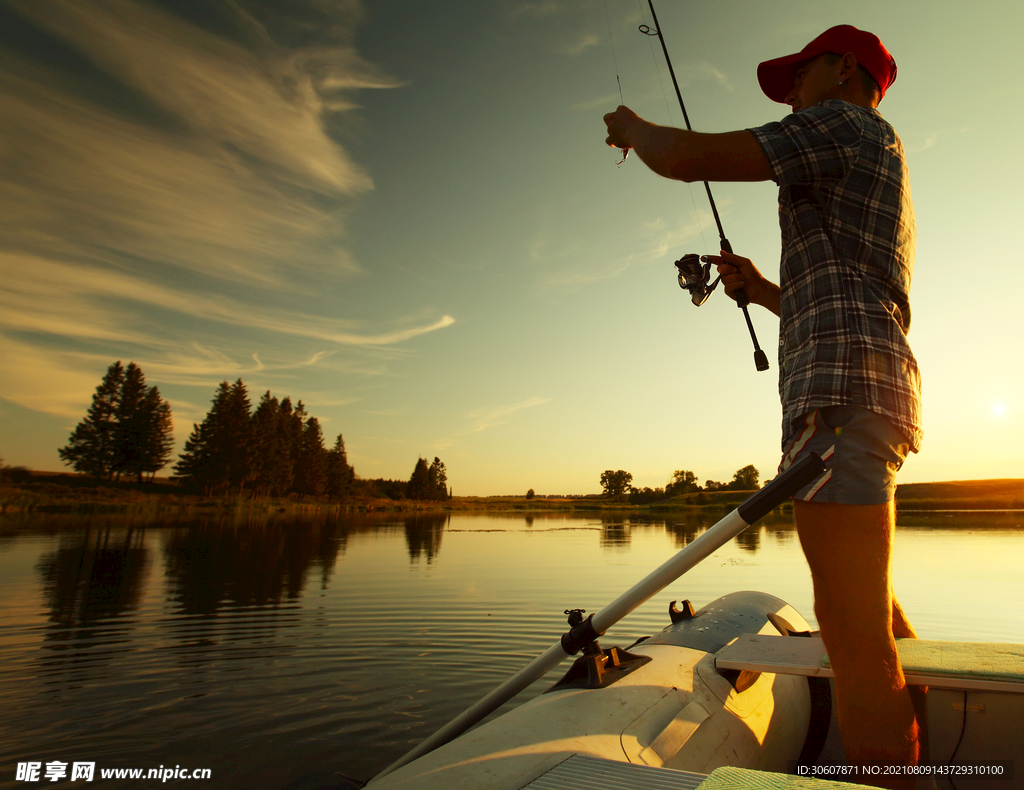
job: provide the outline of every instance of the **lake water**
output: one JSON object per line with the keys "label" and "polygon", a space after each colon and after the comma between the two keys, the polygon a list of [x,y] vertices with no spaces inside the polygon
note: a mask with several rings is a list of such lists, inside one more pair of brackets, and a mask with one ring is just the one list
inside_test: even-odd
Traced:
{"label": "lake water", "polygon": [[[122,517],[44,516],[0,519],[0,788],[35,786],[16,779],[17,763],[68,763],[68,776],[45,786],[69,785],[72,762],[92,762],[101,768],[210,768],[209,788],[330,788],[340,773],[365,781],[554,643],[566,628],[563,609],[597,611],[705,530],[718,516],[682,513],[651,518],[512,514],[294,518],[228,517],[179,523],[129,522]],[[900,516],[894,565],[897,592],[922,638],[1024,643],[1024,513]],[[667,625],[669,601],[689,598],[698,609],[724,593],[747,589],[773,592],[814,621],[809,576],[791,523],[777,514],[725,546],[604,636],[601,644],[624,646]],[[102,787],[153,786],[154,781],[103,780]],[[543,680],[519,699],[528,699],[546,686]]]}

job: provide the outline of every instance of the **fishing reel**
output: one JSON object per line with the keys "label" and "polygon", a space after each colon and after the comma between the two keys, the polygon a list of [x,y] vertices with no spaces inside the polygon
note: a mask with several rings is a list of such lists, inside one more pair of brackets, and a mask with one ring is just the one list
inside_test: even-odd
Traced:
{"label": "fishing reel", "polygon": [[[721,274],[709,286],[711,263],[702,263],[699,255],[690,253],[685,255],[674,264],[677,269],[679,286],[690,293],[692,303],[698,308],[705,302],[720,282]],[[759,346],[747,308],[748,301],[743,290],[737,292],[737,306],[742,308],[747,327],[754,347],[755,368],[759,371],[769,370],[769,364],[766,354]],[[723,237],[722,242],[724,250],[731,251],[731,247]]]}
{"label": "fishing reel", "polygon": [[690,253],[685,255],[674,264],[678,271],[678,282],[680,287],[690,293],[692,303],[699,308],[707,299],[717,286],[721,279],[720,275],[709,287],[711,263],[701,264],[699,255]]}

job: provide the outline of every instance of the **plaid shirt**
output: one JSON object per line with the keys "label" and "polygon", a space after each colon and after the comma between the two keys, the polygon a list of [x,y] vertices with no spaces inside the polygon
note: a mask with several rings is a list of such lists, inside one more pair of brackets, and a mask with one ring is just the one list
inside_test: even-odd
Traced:
{"label": "plaid shirt", "polygon": [[905,434],[913,451],[918,452],[922,440],[919,368],[906,338],[911,319],[909,297],[916,239],[915,221],[902,142],[877,111],[830,99],[763,127],[751,129],[768,157],[779,191],[782,256],[781,261],[780,392],[783,408],[783,439],[796,421],[811,410],[832,405],[858,405],[886,416]]}

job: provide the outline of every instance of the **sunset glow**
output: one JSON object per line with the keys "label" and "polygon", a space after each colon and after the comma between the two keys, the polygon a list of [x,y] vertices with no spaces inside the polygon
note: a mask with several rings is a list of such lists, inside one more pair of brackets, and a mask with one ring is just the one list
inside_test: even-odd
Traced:
{"label": "sunset glow", "polygon": [[[750,314],[773,368],[758,374],[743,316],[719,290],[698,310],[678,287],[673,262],[686,253],[717,252],[717,235],[702,187],[657,178],[638,159],[605,147],[602,115],[622,101],[655,123],[683,125],[663,60],[636,27],[649,22],[634,2],[550,3],[336,3],[12,2],[0,4],[2,153],[0,260],[0,456],[6,464],[62,471],[57,452],[85,411],[108,364],[135,361],[172,406],[178,451],[222,381],[244,380],[254,398],[266,391],[303,401],[330,440],[342,433],[358,476],[408,479],[418,457],[443,459],[456,495],[597,493],[603,469],[628,469],[636,486],[663,487],[677,468],[719,481],[751,463],[769,478],[777,466],[780,440],[776,318],[760,308]],[[757,62],[798,50],[826,27],[847,22],[878,33],[899,62],[899,76],[880,107],[906,146],[919,228],[910,341],[923,371],[925,435],[922,452],[905,463],[901,482],[1024,476],[1024,451],[1019,440],[980,444],[987,432],[1024,437],[1024,419],[1009,398],[1024,389],[1015,344],[1024,334],[1024,270],[1019,264],[1021,82],[1002,78],[1024,63],[1016,38],[1017,3],[989,0],[936,12],[932,3],[867,0],[853,7],[729,0],[715,4],[665,3],[658,13],[694,128],[716,132],[763,125],[788,111],[759,92]],[[724,228],[735,249],[777,280],[780,240],[774,183],[713,185]]]}

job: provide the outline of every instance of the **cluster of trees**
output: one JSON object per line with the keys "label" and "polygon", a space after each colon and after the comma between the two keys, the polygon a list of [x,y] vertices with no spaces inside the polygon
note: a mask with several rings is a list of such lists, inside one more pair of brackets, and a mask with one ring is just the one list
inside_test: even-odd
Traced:
{"label": "cluster of trees", "polygon": [[443,501],[450,498],[445,465],[436,456],[428,467],[426,460],[421,457],[418,460],[407,486],[406,498],[414,500],[428,500]]}
{"label": "cluster of trees", "polygon": [[255,496],[281,497],[294,494],[336,500],[355,495],[377,498],[428,500],[447,500],[449,493],[445,464],[435,457],[432,464],[420,457],[408,481],[358,479],[348,461],[343,436],[337,435],[332,448],[327,450],[318,418],[308,415],[302,400],[293,405],[289,397],[279,399],[266,391],[253,411],[245,385],[240,378],[233,384],[222,382],[213,398],[212,407],[203,422],[195,425],[174,468],[177,478],[210,494],[249,491]]}
{"label": "cluster of trees", "polygon": [[353,492],[366,498],[386,498],[396,500],[406,499],[444,501],[451,498],[451,491],[448,485],[446,467],[437,456],[429,466],[425,458],[419,457],[409,480],[373,479],[355,479]]}
{"label": "cluster of trees", "polygon": [[173,426],[170,406],[163,400],[156,386],[147,388],[143,371],[132,361],[126,368],[118,361],[111,364],[96,391],[86,416],[73,431],[66,446],[58,450],[61,459],[77,471],[100,478],[120,479],[122,475],[134,475],[140,483],[147,473],[151,478],[168,462],[173,446]]}
{"label": "cluster of trees", "polygon": [[747,491],[759,489],[759,471],[752,465],[748,465],[736,471],[732,481],[726,484],[708,479],[703,487],[699,485],[695,474],[688,470],[676,470],[664,488],[648,488],[638,489],[632,486],[633,474],[623,470],[607,470],[601,474],[600,482],[605,496],[612,499],[628,499],[632,503],[641,504],[687,493],[725,491]]}
{"label": "cluster of trees", "polygon": [[[353,467],[348,462],[343,436],[339,434],[330,450],[326,448],[318,418],[307,414],[304,403],[273,397],[268,390],[253,411],[245,383],[240,379],[233,384],[221,382],[203,423],[195,425],[174,468],[175,476],[186,485],[212,495],[248,491],[254,496],[284,496],[293,494],[340,499],[349,495],[421,500],[448,500],[451,495],[444,463],[436,456],[432,462],[419,458],[408,481],[357,479]],[[64,462],[83,474],[110,479],[134,474],[141,483],[147,473],[151,478],[169,462],[173,446],[172,412],[155,386],[147,388],[142,370],[133,362],[124,368],[119,360],[111,365],[95,393],[86,417],[74,430],[67,445],[58,451]]]}
{"label": "cluster of trees", "polygon": [[239,379],[233,384],[222,382],[215,393],[211,408],[201,424],[195,425],[174,468],[176,476],[186,484],[210,494],[251,491],[254,496],[282,496],[293,494],[342,498],[350,492],[355,477],[353,468],[349,465],[342,435],[338,435],[332,449],[326,449],[320,424],[316,417],[307,414],[302,402],[293,405],[288,396],[280,400],[267,391],[253,411],[245,384]]}

